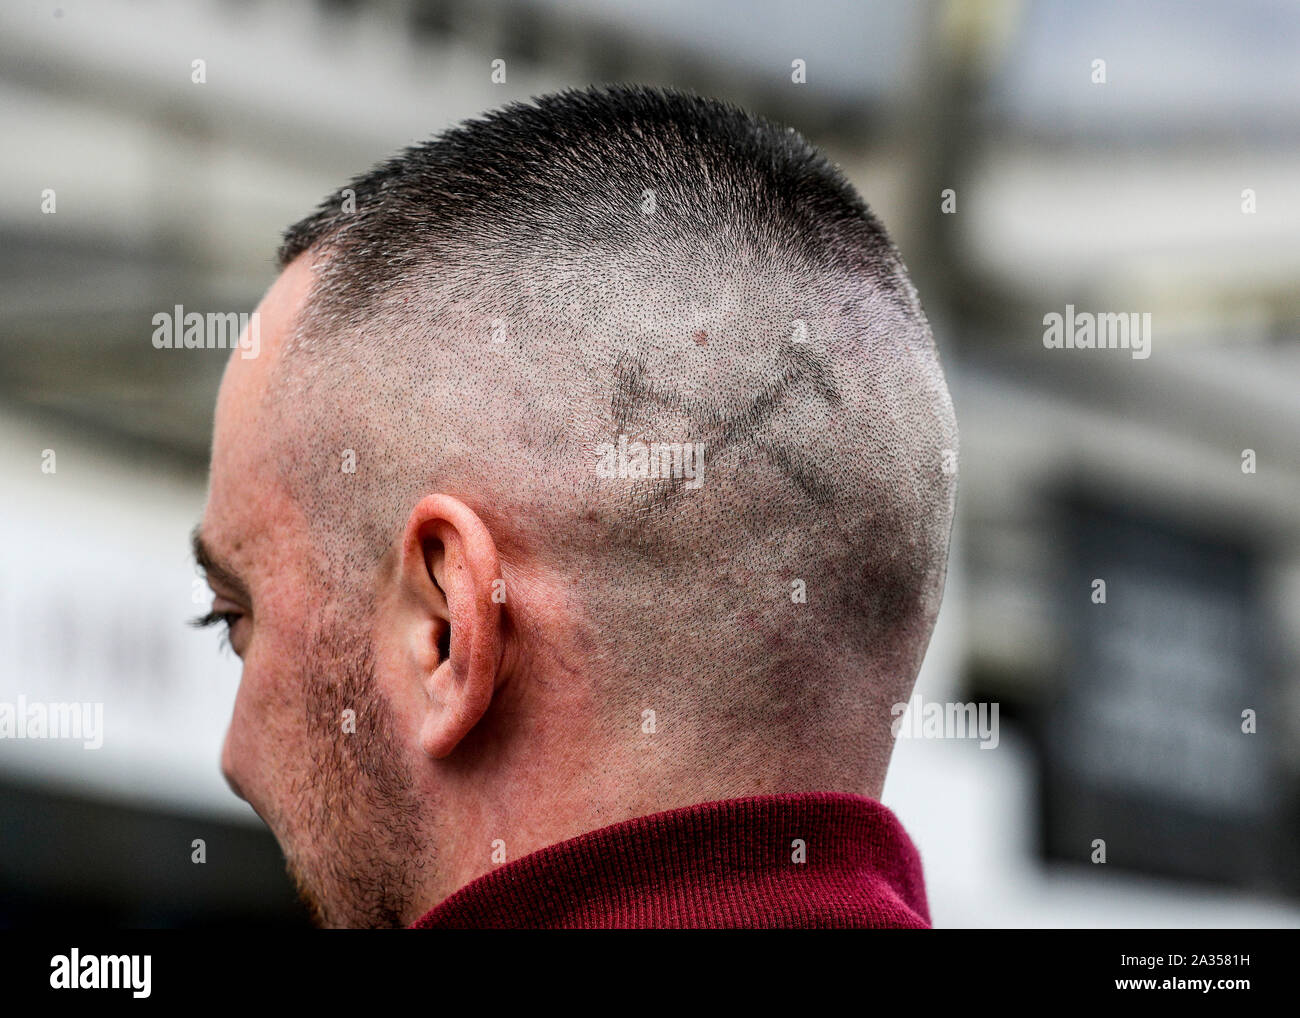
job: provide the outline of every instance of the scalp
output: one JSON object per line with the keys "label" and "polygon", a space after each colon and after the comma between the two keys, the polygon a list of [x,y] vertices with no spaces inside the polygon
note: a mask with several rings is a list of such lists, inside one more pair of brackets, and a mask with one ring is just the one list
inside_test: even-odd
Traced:
{"label": "scalp", "polygon": [[[282,259],[311,261],[317,284],[281,359],[271,401],[283,468],[347,571],[367,570],[395,537],[415,500],[432,490],[456,493],[485,515],[505,551],[571,587],[594,642],[612,715],[633,710],[649,696],[688,706],[703,739],[739,727],[785,740],[854,736],[910,689],[938,609],[955,497],[955,419],[930,329],[896,248],[849,184],[803,138],[720,103],[648,89],[592,89],[509,107],[408,151],[354,182],[356,212],[342,213],[342,190],[285,235]],[[703,444],[706,481],[694,490],[679,479],[611,480],[597,476],[593,449],[618,438]],[[357,473],[339,471],[342,449],[355,451]],[[790,596],[796,580],[807,585],[806,604]]]}

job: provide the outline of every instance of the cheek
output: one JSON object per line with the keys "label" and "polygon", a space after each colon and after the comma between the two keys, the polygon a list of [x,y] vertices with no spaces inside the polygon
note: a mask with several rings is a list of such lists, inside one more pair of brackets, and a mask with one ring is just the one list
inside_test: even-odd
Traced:
{"label": "cheek", "polygon": [[228,778],[256,808],[259,800],[275,799],[278,786],[289,783],[293,760],[302,758],[305,710],[301,696],[302,684],[299,676],[290,671],[294,663],[291,657],[269,653],[270,648],[264,644],[254,649],[244,666],[223,751],[223,766]]}

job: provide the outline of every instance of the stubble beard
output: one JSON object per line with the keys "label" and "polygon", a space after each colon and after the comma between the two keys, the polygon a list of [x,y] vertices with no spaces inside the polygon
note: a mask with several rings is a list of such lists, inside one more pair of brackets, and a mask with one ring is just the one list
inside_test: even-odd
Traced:
{"label": "stubble beard", "polygon": [[286,810],[293,818],[293,837],[282,838],[288,872],[314,925],[324,928],[397,928],[410,924],[414,905],[431,867],[429,842],[410,767],[397,746],[393,711],[376,682],[374,651],[369,637],[341,633],[339,625],[322,625],[305,643],[302,654],[309,770],[287,793]]}

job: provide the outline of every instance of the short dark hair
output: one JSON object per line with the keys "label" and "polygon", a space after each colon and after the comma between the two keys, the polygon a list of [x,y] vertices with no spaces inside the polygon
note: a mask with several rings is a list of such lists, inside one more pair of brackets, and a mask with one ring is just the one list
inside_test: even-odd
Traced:
{"label": "short dark hair", "polygon": [[632,85],[567,91],[508,105],[401,152],[327,197],[315,212],[286,230],[278,255],[281,266],[321,242],[366,255],[351,262],[358,288],[374,289],[451,237],[494,235],[504,223],[516,223],[534,253],[581,244],[640,244],[646,239],[638,204],[648,190],[670,210],[669,226],[656,222],[656,241],[675,237],[691,243],[726,224],[738,240],[799,253],[816,266],[873,274],[884,292],[903,292],[896,270],[899,259],[880,224],[841,173],[792,128],[784,129],[724,102],[669,90]]}
{"label": "short dark hair", "polygon": [[[312,257],[316,282],[279,371],[286,471],[310,518],[335,529],[355,568],[372,562],[396,537],[415,500],[429,490],[451,490],[491,519],[507,562],[516,553],[566,583],[583,618],[617,718],[659,702],[692,717],[701,746],[720,738],[840,739],[849,769],[888,751],[889,705],[909,695],[941,598],[955,495],[956,422],[928,323],[898,251],[852,185],[801,135],[721,102],[668,90],[614,86],[568,91],[505,107],[410,148],[341,188],[285,234],[280,261]],[[692,491],[679,479],[601,481],[592,467],[592,444],[619,436],[703,443],[711,479]],[[339,476],[337,455],[354,449],[358,477]]]}

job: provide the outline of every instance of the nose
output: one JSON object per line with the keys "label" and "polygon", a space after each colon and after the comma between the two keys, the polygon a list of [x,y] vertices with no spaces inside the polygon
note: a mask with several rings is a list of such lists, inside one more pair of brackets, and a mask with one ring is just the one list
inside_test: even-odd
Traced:
{"label": "nose", "polygon": [[230,738],[228,733],[223,745],[221,760],[221,770],[224,778],[234,794],[241,799],[248,801],[234,775]]}

